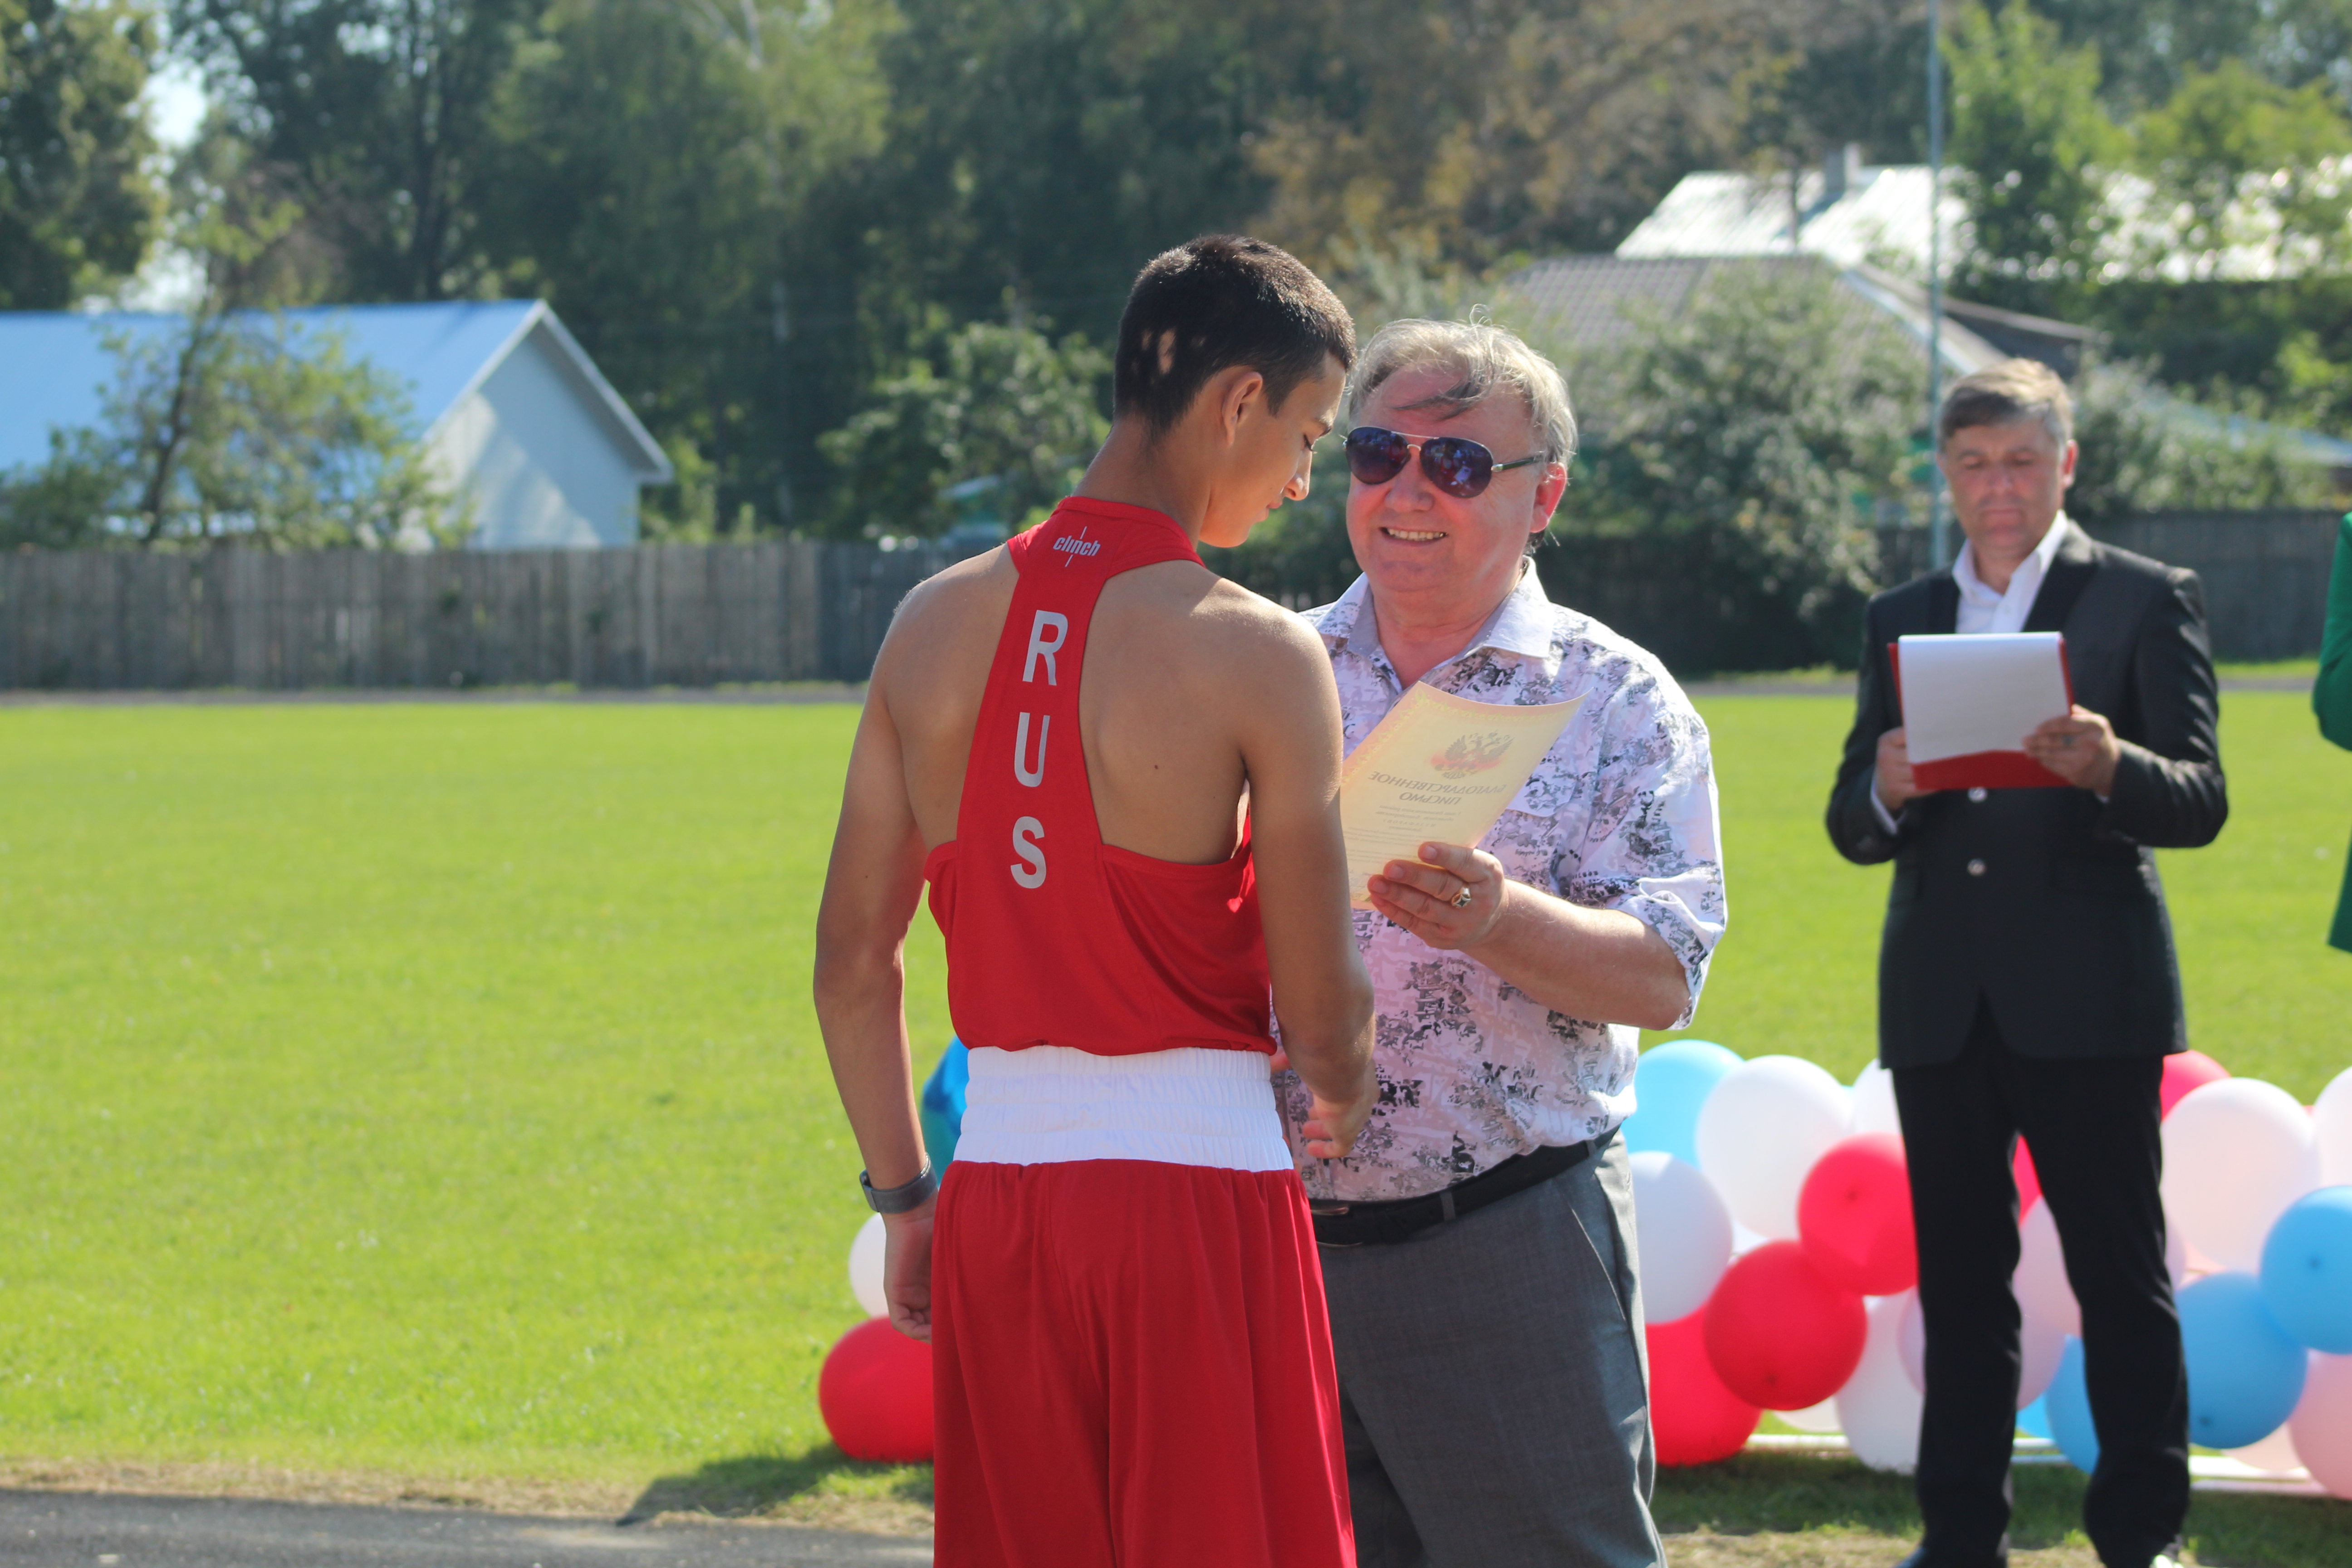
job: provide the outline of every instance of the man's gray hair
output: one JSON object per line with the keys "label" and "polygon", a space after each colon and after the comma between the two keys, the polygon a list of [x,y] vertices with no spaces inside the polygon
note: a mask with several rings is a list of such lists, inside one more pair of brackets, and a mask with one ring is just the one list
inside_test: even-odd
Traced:
{"label": "man's gray hair", "polygon": [[2036,418],[2061,449],[2073,438],[2073,405],[2064,382],[2049,366],[2030,359],[2012,357],[1955,381],[1944,398],[1937,418],[1937,447],[1941,451],[1960,429],[1983,426],[2002,426]]}
{"label": "man's gray hair", "polygon": [[[1349,389],[1346,424],[1352,427],[1359,411],[1383,383],[1401,373],[1439,368],[1454,376],[1451,384],[1407,406],[1413,410],[1436,409],[1450,416],[1464,412],[1502,389],[1516,395],[1527,409],[1538,451],[1548,461],[1566,464],[1573,458],[1578,432],[1565,381],[1556,365],[1508,330],[1488,322],[1405,319],[1387,323],[1364,345]],[[1496,459],[1508,462],[1527,454],[1496,453]]]}

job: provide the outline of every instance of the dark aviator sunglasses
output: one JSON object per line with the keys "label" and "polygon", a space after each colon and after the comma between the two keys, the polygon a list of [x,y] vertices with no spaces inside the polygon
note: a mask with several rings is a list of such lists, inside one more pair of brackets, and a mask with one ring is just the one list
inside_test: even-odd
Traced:
{"label": "dark aviator sunglasses", "polygon": [[1423,474],[1440,490],[1457,499],[1473,499],[1486,491],[1496,473],[1543,461],[1541,453],[1509,462],[1496,463],[1493,453],[1480,443],[1457,437],[1413,437],[1381,427],[1361,426],[1349,431],[1344,442],[1352,478],[1370,487],[1384,484],[1397,477],[1417,451]]}

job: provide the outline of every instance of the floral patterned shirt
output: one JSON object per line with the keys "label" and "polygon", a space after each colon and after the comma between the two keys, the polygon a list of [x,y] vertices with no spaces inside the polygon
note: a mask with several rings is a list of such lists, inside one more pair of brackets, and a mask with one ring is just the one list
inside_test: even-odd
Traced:
{"label": "floral patterned shirt", "polygon": [[[1590,618],[1549,602],[1531,567],[1473,646],[1422,678],[1447,693],[1500,704],[1544,704],[1584,694],[1585,702],[1482,845],[1514,879],[1585,907],[1623,910],[1656,930],[1684,963],[1692,1016],[1727,914],[1708,733],[1690,702],[1656,658]],[[1355,932],[1375,989],[1380,1101],[1348,1158],[1328,1162],[1304,1157],[1297,1137],[1310,1099],[1294,1074],[1276,1084],[1310,1197],[1369,1202],[1420,1196],[1469,1178],[1514,1155],[1603,1134],[1632,1111],[1638,1030],[1552,1013],[1466,955],[1433,949],[1373,910],[1355,911]],[[1305,614],[1329,648],[1350,752],[1403,694],[1379,637],[1364,577],[1334,603]]]}

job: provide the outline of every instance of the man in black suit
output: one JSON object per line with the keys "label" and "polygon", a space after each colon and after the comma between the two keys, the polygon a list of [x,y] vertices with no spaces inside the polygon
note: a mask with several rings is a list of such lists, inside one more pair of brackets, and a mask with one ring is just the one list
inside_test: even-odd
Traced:
{"label": "man in black suit", "polygon": [[[2105,1568],[2148,1568],[2176,1550],[2188,1499],[2186,1380],[2158,1191],[2161,1058],[2186,1047],[2179,975],[2153,850],[2209,844],[2228,814],[2216,737],[2217,691],[2196,576],[2091,540],[2060,510],[2076,458],[2066,388],[2045,366],[2012,360],[1956,382],[1937,416],[1938,457],[1967,543],[1953,566],[1876,596],[1868,607],[1855,720],[1828,807],[1828,831],[1841,853],[1859,864],[1895,861],[1880,960],[1880,1057],[1894,1076],[1910,1172],[1927,1334],[1926,1399],[1916,1482],[1926,1533],[1905,1568],[1988,1568],[2006,1562],[2021,1319],[2011,1281],[2021,1250],[2011,1157],[2021,1133],[2030,1145],[2082,1313],[2087,1386],[2101,1447],[2084,1505],[2085,1528]],[[2026,751],[2073,787],[1922,793],[1913,778],[1887,646],[1904,634],[2062,631],[2076,706],[2021,739]]]}

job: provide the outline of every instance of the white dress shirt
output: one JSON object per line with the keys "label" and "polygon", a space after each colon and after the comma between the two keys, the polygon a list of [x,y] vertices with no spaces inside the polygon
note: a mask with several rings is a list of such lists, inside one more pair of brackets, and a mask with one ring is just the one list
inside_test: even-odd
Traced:
{"label": "white dress shirt", "polygon": [[2005,591],[1996,591],[1982,582],[1976,570],[1972,543],[1964,543],[1952,567],[1952,574],[1960,593],[1955,631],[1962,635],[2018,633],[2022,629],[2050,565],[2061,547],[2071,522],[2061,510],[2034,551],[2015,568]]}
{"label": "white dress shirt", "polygon": [[[1996,591],[1981,580],[1976,570],[1972,543],[1964,543],[1950,570],[1959,594],[1955,631],[1960,635],[2011,634],[2022,630],[2045,576],[2072,524],[2062,510],[2032,552],[2014,569],[2005,591]],[[1874,773],[1870,800],[1883,828],[1891,835],[1896,831],[1896,822],[1881,799]]]}

